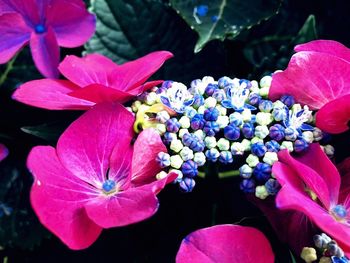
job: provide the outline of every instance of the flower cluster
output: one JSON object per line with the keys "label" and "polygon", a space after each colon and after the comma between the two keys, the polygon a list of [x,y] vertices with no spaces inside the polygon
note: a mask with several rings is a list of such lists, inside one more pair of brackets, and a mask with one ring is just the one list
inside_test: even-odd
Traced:
{"label": "flower cluster", "polygon": [[[204,166],[207,162],[218,162],[226,165],[240,163],[243,159],[244,163],[239,169],[239,173],[243,180],[240,186],[244,192],[251,193],[264,200],[267,196],[276,194],[280,186],[271,173],[273,163],[278,160],[277,153],[281,150],[286,149],[290,152],[301,152],[307,149],[309,144],[315,141],[320,141],[324,135],[321,130],[312,126],[313,116],[307,105],[303,107],[295,102],[292,96],[283,96],[278,100],[272,101],[267,99],[272,78],[268,76],[263,77],[260,82],[234,78],[223,77],[216,81],[211,76],[191,81],[190,89],[181,83],[169,81],[164,82],[162,86],[153,88],[150,92],[143,93],[132,105],[130,110],[136,114],[135,131],[154,126],[162,136],[163,142],[167,145],[168,153],[162,152],[158,154],[157,161],[164,171],[157,175],[161,178],[169,171],[173,171],[179,174],[177,181],[184,192],[192,191],[195,184],[194,178],[198,175],[200,167]],[[335,152],[331,146],[326,146],[325,151],[331,155]]]}

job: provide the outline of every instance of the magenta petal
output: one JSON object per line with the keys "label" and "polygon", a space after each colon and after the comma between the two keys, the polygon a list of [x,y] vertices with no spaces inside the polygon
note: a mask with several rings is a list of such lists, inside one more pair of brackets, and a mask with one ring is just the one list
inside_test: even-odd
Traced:
{"label": "magenta petal", "polygon": [[314,51],[336,56],[348,62],[350,62],[350,51],[347,47],[340,43],[336,41],[330,40],[316,40],[303,44],[298,45],[293,49],[297,52],[304,51]]}
{"label": "magenta petal", "polygon": [[136,60],[128,62],[118,67],[113,74],[113,81],[112,86],[120,90],[132,92],[132,90],[139,87],[164,64],[165,61],[173,56],[173,54],[167,51],[157,51],[149,54]]}
{"label": "magenta petal", "polygon": [[58,68],[60,57],[59,47],[56,38],[55,33],[50,26],[45,33],[39,34],[33,32],[31,36],[30,42],[31,52],[36,66],[41,74],[48,78],[58,78],[59,75]]}
{"label": "magenta petal", "polygon": [[8,156],[9,152],[6,146],[5,145],[0,143],[0,162],[6,158]]}
{"label": "magenta petal", "polygon": [[318,127],[324,131],[332,134],[336,134],[344,132],[349,129],[350,113],[350,94],[343,96],[327,103],[317,112],[316,117],[316,123],[317,127]]}
{"label": "magenta petal", "polygon": [[[20,15],[15,13],[8,13],[0,15],[0,64],[8,62],[16,53],[20,49],[29,41],[30,37],[30,29],[25,23]],[[16,25],[15,27],[12,25]]]}
{"label": "magenta petal", "polygon": [[273,74],[269,96],[272,100],[281,98],[280,96],[288,94],[294,96],[298,103],[309,105],[313,109],[319,109],[328,102],[350,93],[350,64],[344,60],[334,56],[323,53],[304,51],[293,55],[289,63],[288,68],[284,71]]}
{"label": "magenta petal", "polygon": [[30,81],[20,86],[14,93],[12,97],[16,100],[23,103],[33,106],[46,109],[55,110],[69,109],[70,110],[84,110],[88,109],[96,103],[69,96],[68,94],[75,90],[80,88],[67,80],[60,80],[44,79],[42,80],[38,80]]}
{"label": "magenta petal", "polygon": [[98,84],[92,84],[83,88],[75,90],[68,94],[71,96],[89,101],[91,101],[96,103],[107,102],[116,102],[123,103],[133,98],[135,96],[134,95],[115,89]]}
{"label": "magenta petal", "polygon": [[341,180],[341,186],[339,198],[339,203],[344,203],[345,206],[349,208],[350,208],[350,157],[347,157],[338,167],[338,168],[342,175]]}
{"label": "magenta petal", "polygon": [[254,228],[235,225],[218,225],[195,231],[186,237],[182,242],[176,257],[176,263],[219,263],[273,263],[274,261],[274,255],[268,240],[266,238],[260,231]]}
{"label": "magenta petal", "polygon": [[161,80],[155,80],[157,81],[153,81],[147,82],[140,86],[136,88],[132,86],[127,89],[126,91],[129,92],[135,96],[139,95],[145,91],[147,91],[152,88],[163,83],[165,81]]}
{"label": "magenta petal", "polygon": [[155,180],[156,174],[162,170],[156,161],[156,158],[159,152],[168,152],[160,137],[156,130],[150,128],[143,131],[138,137],[134,145],[134,152],[132,164],[132,180],[134,184],[143,184],[148,183]]}
{"label": "magenta petal", "polygon": [[89,200],[95,198],[98,194],[91,186],[80,180],[63,167],[58,159],[54,148],[49,146],[40,146],[32,149],[28,157],[27,166],[34,176],[35,179],[31,191],[31,204],[41,223],[62,240],[70,249],[83,249],[91,245],[98,237],[102,229],[87,217],[83,204]]}
{"label": "magenta petal", "polygon": [[148,189],[144,189],[140,187],[138,188],[131,188],[123,192],[118,193],[113,196],[101,196],[85,204],[85,208],[90,219],[100,226],[106,228],[129,225],[146,219],[152,216],[158,210],[158,201],[154,193]]}
{"label": "magenta petal", "polygon": [[48,3],[48,0],[2,0],[6,5],[14,11],[17,12],[22,15],[28,25],[33,26],[34,26],[43,22],[43,14]]}
{"label": "magenta petal", "polygon": [[51,4],[47,10],[47,18],[48,22],[52,27],[57,37],[58,45],[65,47],[75,47],[83,45],[93,34],[95,30],[95,16],[89,13],[86,9],[82,0],[77,1],[57,0],[53,0]]}
{"label": "magenta petal", "polygon": [[[134,119],[131,113],[125,109],[122,105],[114,103],[104,103],[95,106],[70,125],[60,138],[57,145],[57,153],[63,165],[82,180],[87,182],[99,188],[106,178],[108,169],[110,164],[110,157],[114,148],[118,148],[123,151],[123,145],[131,143],[130,138],[124,138],[125,133],[130,134],[132,130]],[[131,158],[124,162],[131,162]]]}
{"label": "magenta petal", "polygon": [[106,57],[98,54],[89,54],[81,58],[74,56],[75,55],[66,56],[64,60],[60,63],[59,68],[60,72],[67,78],[74,83],[81,87],[87,86],[91,84],[100,84],[109,87],[112,81],[110,75],[113,70],[117,69],[118,66],[112,61]]}

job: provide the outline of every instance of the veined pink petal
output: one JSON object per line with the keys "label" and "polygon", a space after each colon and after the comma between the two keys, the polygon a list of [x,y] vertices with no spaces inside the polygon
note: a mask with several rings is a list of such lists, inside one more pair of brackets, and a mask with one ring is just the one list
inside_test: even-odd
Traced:
{"label": "veined pink petal", "polygon": [[63,167],[57,157],[55,149],[49,146],[39,146],[32,149],[28,157],[27,166],[34,176],[35,180],[31,190],[31,204],[41,223],[62,240],[70,249],[83,249],[91,245],[98,237],[102,229],[87,217],[83,204],[89,200],[95,198],[99,194],[92,187],[79,179]]}
{"label": "veined pink petal", "polygon": [[344,132],[349,129],[350,113],[350,90],[349,94],[333,100],[324,105],[316,114],[316,126],[324,131],[329,133],[336,134]]}
{"label": "veined pink petal", "polygon": [[46,32],[39,34],[33,32],[31,36],[30,42],[31,52],[36,66],[41,73],[43,75],[48,78],[58,78],[59,75],[58,68],[60,57],[59,47],[56,38],[55,34],[51,27],[49,27]]}
{"label": "veined pink petal", "polygon": [[273,74],[273,78],[270,90],[269,97],[272,99],[278,99],[280,96],[288,94],[294,96],[298,103],[309,105],[311,109],[319,109],[328,102],[350,93],[350,64],[344,60],[334,56],[319,52],[303,51],[293,55],[290,61],[288,67],[285,71]]}
{"label": "veined pink petal", "polygon": [[[305,165],[313,169],[318,175],[324,179],[328,188],[330,196],[331,203],[336,203],[338,200],[338,195],[340,188],[340,181],[341,181],[339,173],[335,166],[327,156],[322,149],[319,144],[315,143],[310,144],[308,150],[304,153],[300,155],[295,156],[295,159],[299,161]],[[298,170],[300,168],[295,167],[295,170]],[[291,164],[287,162],[285,163]],[[310,176],[306,175],[308,177]]]}
{"label": "veined pink petal", "polygon": [[96,103],[107,102],[116,102],[123,103],[133,98],[135,96],[134,95],[115,89],[99,84],[92,84],[83,88],[77,89],[68,94],[70,95],[70,96],[82,99]]}
{"label": "veined pink petal", "polygon": [[81,58],[74,56],[75,55],[66,56],[64,60],[60,63],[59,68],[60,72],[67,78],[78,86],[83,87],[93,84],[99,84],[103,85],[107,87],[111,86],[112,80],[110,75],[118,66],[112,61],[106,57],[98,54],[89,54]]}
{"label": "veined pink petal", "polygon": [[276,177],[282,186],[276,198],[276,204],[278,208],[288,210],[295,210],[303,213],[322,230],[333,238],[346,250],[350,248],[350,226],[338,221],[326,210],[314,201],[304,192],[300,191],[300,188],[295,188],[295,181],[298,180],[293,170],[283,163],[278,162],[273,165],[273,172]]}
{"label": "veined pink petal", "polygon": [[8,5],[8,1],[4,0],[0,0],[0,15],[4,13],[13,12],[14,12],[13,8],[12,7]]}
{"label": "veined pink petal", "polygon": [[81,99],[70,96],[68,94],[77,89],[79,89],[79,87],[68,81],[64,80],[42,79],[44,80],[36,80],[27,82],[20,86],[14,93],[12,97],[16,100],[23,103],[33,106],[46,109],[55,110],[67,109],[72,110],[84,110],[88,109],[95,104],[95,103]]}
{"label": "veined pink petal", "polygon": [[142,184],[149,183],[155,180],[156,174],[162,170],[156,161],[156,158],[159,152],[167,152],[167,150],[161,139],[159,134],[155,129],[149,128],[140,133],[134,145],[134,152],[132,164],[132,180],[133,184]]}
{"label": "veined pink petal", "polygon": [[196,231],[187,236],[182,242],[176,257],[176,263],[219,263],[217,262],[224,263],[274,263],[274,255],[271,247],[265,236],[258,230],[254,228],[234,225],[219,225],[202,229]]}
{"label": "veined pink petal", "polygon": [[347,47],[340,43],[336,41],[330,40],[315,40],[310,42],[298,45],[293,49],[297,52],[304,51],[314,51],[336,56],[348,62],[350,62],[350,51]]}
{"label": "veined pink petal", "polygon": [[2,1],[7,7],[8,10],[9,8],[22,15],[28,25],[29,26],[33,27],[36,25],[44,22],[43,19],[42,13],[43,9],[42,8],[47,5],[47,0],[2,0]]}
{"label": "veined pink petal", "polygon": [[[339,200],[330,198],[331,194],[327,184],[328,184],[317,172],[310,167],[295,159],[291,157],[287,150],[283,150],[278,153],[279,162],[273,165],[273,173],[277,176],[283,172],[276,167],[280,167],[278,163],[282,163],[288,166],[294,173],[298,175],[298,181],[296,176],[292,177],[282,177],[287,179],[296,178],[293,182],[293,186],[301,191],[305,192],[303,188],[304,188],[302,184],[298,185],[297,186],[298,182],[304,182],[307,188],[315,193],[319,199],[328,210],[331,205]],[[279,176],[279,180],[283,180],[281,176]],[[332,194],[338,196],[338,192]],[[288,182],[291,183],[291,181]]]}
{"label": "veined pink petal", "polygon": [[129,225],[146,219],[152,216],[158,210],[158,201],[155,195],[152,191],[140,187],[136,188],[130,188],[126,191],[118,193],[112,196],[101,196],[85,204],[85,208],[90,219],[100,226],[106,228]]}
{"label": "veined pink petal", "polygon": [[17,52],[20,49],[28,42],[30,38],[30,34],[31,30],[25,23],[20,15],[16,13],[8,13],[0,15],[0,64],[8,62]]}
{"label": "veined pink petal", "polygon": [[0,162],[6,158],[8,156],[9,152],[6,146],[5,145],[0,143]]}
{"label": "veined pink petal", "polygon": [[[115,103],[102,103],[97,105],[84,114],[77,120],[71,124],[61,136],[57,145],[57,152],[60,160],[66,168],[82,180],[87,182],[100,188],[107,177],[107,169],[109,168],[111,155],[114,148],[118,148],[122,151],[125,144],[129,144],[132,142],[123,139],[124,134],[132,134],[132,130],[134,119],[131,113],[125,109],[122,105]],[[131,156],[129,160],[125,160],[125,165],[131,162]],[[131,169],[122,172],[130,173]]]}
{"label": "veined pink petal", "polygon": [[77,1],[65,0],[53,0],[49,6],[47,10],[47,21],[52,27],[57,37],[58,45],[65,47],[75,47],[83,45],[93,34],[95,30],[95,16],[87,11],[85,6],[82,0]]}
{"label": "veined pink petal", "polygon": [[131,87],[126,90],[128,92],[129,92],[135,96],[139,95],[145,91],[147,91],[152,88],[163,83],[165,81],[159,80],[155,80],[157,81],[153,81],[147,82],[140,86],[136,88],[135,87]]}
{"label": "veined pink petal", "polygon": [[173,54],[167,51],[156,51],[158,52],[153,52],[145,56],[133,61],[131,61],[119,66],[113,73],[113,82],[111,86],[117,89],[130,92],[134,89],[139,87],[164,64],[165,61],[173,56]]}

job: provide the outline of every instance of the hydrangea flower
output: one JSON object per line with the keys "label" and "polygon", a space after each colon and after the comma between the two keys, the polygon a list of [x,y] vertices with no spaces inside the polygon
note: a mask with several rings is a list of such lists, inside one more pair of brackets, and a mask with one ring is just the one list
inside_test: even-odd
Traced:
{"label": "hydrangea flower", "polygon": [[245,108],[252,110],[253,110],[257,109],[253,106],[245,103],[249,96],[249,88],[245,88],[247,87],[243,85],[238,86],[240,87],[231,87],[227,88],[226,93],[227,99],[224,100],[220,103],[226,108],[233,109],[238,112],[242,112]]}
{"label": "hydrangea flower", "polygon": [[184,113],[186,108],[187,107],[192,105],[194,101],[194,99],[193,95],[189,92],[187,88],[184,84],[177,82],[172,82],[170,87],[161,95],[161,102],[166,106],[178,113]]}
{"label": "hydrangea flower", "polygon": [[269,94],[270,99],[276,99],[283,95],[288,94],[294,96],[297,102],[307,105],[314,110],[319,110],[316,116],[316,125],[323,130],[330,133],[340,133],[348,130],[348,122],[350,118],[350,49],[335,41],[325,40],[317,40],[304,44],[298,45],[294,48],[297,53],[293,55],[286,70],[273,74],[273,78]]}
{"label": "hydrangea flower", "polygon": [[95,16],[87,11],[83,0],[53,0],[49,1],[37,0],[0,0],[0,64],[8,62],[21,48],[29,42],[33,59],[37,68],[45,77],[52,78],[57,78],[59,74],[57,67],[58,67],[60,56],[59,46],[70,48],[83,45],[93,34],[95,30]]}
{"label": "hydrangea flower", "polygon": [[282,187],[276,198],[276,204],[278,208],[298,211],[304,214],[315,224],[326,233],[333,237],[349,256],[350,250],[350,193],[349,189],[350,185],[349,173],[344,177],[342,181],[338,171],[322,150],[318,144],[311,144],[308,151],[301,155],[293,158],[286,149],[278,154],[279,161],[273,164],[273,172]]}
{"label": "hydrangea flower", "polygon": [[0,143],[0,162],[6,158],[8,156],[9,152],[6,146],[5,145]]}
{"label": "hydrangea flower", "polygon": [[101,103],[87,112],[69,126],[59,139],[56,149],[50,146],[38,146],[33,148],[29,155],[27,164],[34,177],[34,181],[31,191],[31,203],[41,223],[56,235],[71,249],[82,249],[91,245],[98,238],[103,228],[108,228],[128,225],[148,218],[156,212],[159,205],[156,195],[168,183],[176,179],[177,174],[171,173],[160,180],[156,180],[156,175],[160,170],[155,158],[159,152],[166,152],[166,148],[163,144],[158,133],[151,129],[144,130],[138,137],[134,145],[131,145],[133,134],[132,129],[134,118],[122,105],[113,103]]}
{"label": "hydrangea flower", "polygon": [[60,80],[46,79],[30,81],[20,86],[13,95],[14,99],[23,103],[36,107],[54,110],[70,109],[73,110],[85,110],[98,103],[108,101],[124,102],[163,82],[160,81],[145,82],[155,71],[159,69],[166,60],[172,57],[172,53],[165,51],[157,51],[136,60],[121,65],[117,65],[109,59],[99,54],[89,54],[82,58],[77,57],[73,55],[67,57],[59,64],[59,71],[69,80]]}
{"label": "hydrangea flower", "polygon": [[210,227],[201,229],[194,232],[187,236],[182,242],[176,257],[176,263],[185,263],[189,262],[198,263],[243,263],[274,263],[274,254],[268,240],[266,238],[260,231],[255,228],[235,225],[217,225]]}

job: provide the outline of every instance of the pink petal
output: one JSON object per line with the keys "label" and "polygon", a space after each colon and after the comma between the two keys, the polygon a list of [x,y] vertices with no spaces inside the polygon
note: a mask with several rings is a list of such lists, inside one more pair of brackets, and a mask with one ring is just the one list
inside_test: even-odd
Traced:
{"label": "pink petal", "polygon": [[79,89],[79,87],[70,82],[65,80],[59,80],[45,79],[41,80],[36,80],[27,82],[22,85],[15,91],[12,98],[25,104],[41,108],[53,110],[60,110],[64,109],[75,110],[84,110],[88,109],[94,105],[95,103],[81,99],[76,98],[68,95],[70,93],[74,90]]}
{"label": "pink petal", "polygon": [[[316,195],[326,208],[328,208],[335,202],[337,202],[337,199],[330,199],[331,194],[328,188],[328,182],[312,168],[293,158],[292,158],[287,150],[283,150],[278,153],[279,162],[275,163],[273,167],[273,174],[280,180],[284,180],[281,178],[287,178],[294,188],[304,192],[304,184],[309,189],[315,193]],[[284,175],[284,170],[278,169],[281,163],[285,165],[291,170],[295,173],[293,175],[288,173]],[[332,193],[332,195],[336,195],[338,198],[338,192],[336,193]]]}
{"label": "pink petal", "polygon": [[52,27],[56,35],[59,46],[68,47],[75,47],[83,45],[93,34],[95,30],[95,16],[89,13],[86,9],[82,0],[77,1],[57,0],[53,0],[51,4],[47,10],[47,21]]}
{"label": "pink petal", "polygon": [[73,55],[66,56],[64,60],[60,63],[59,68],[60,72],[67,78],[77,85],[81,87],[87,86],[91,84],[100,84],[110,88],[112,81],[110,73],[119,67],[112,61],[106,57],[98,54],[90,54],[80,58]]}
{"label": "pink petal", "polygon": [[76,177],[63,167],[59,160],[53,147],[47,146],[39,146],[32,149],[29,155],[27,165],[34,177],[34,182],[31,191],[31,204],[41,223],[62,240],[70,249],[84,249],[91,245],[98,237],[102,229],[87,217],[83,204],[89,200],[95,198],[98,194],[92,187]]}
{"label": "pink petal", "polygon": [[279,99],[280,96],[288,94],[294,96],[298,103],[309,105],[313,109],[319,109],[328,102],[350,93],[350,64],[344,60],[332,55],[328,55],[324,53],[303,51],[293,55],[289,63],[288,68],[284,71],[273,74],[273,78],[269,95],[270,99]]}
{"label": "pink petal", "polygon": [[348,208],[350,208],[350,157],[349,157],[343,161],[338,167],[338,168],[342,175],[341,180],[341,186],[339,198],[339,203],[345,204],[344,205]]}
{"label": "pink petal", "polygon": [[[340,176],[338,170],[321,148],[319,144],[315,143],[309,145],[309,148],[304,154],[295,156],[295,159],[299,161],[305,165],[313,169],[317,174],[323,178],[328,187],[330,195],[330,199],[332,203],[336,203],[338,200],[338,195],[340,188]],[[306,176],[310,178],[310,175]]]}
{"label": "pink petal", "polygon": [[[125,145],[131,144],[132,131],[134,119],[131,113],[126,110],[122,105],[114,103],[104,103],[97,105],[85,113],[78,119],[70,125],[60,138],[57,145],[57,153],[63,165],[70,171],[82,180],[87,182],[100,188],[107,176],[107,169],[109,168],[111,155],[114,148],[119,148],[123,152]],[[131,157],[125,161],[124,167],[130,167]],[[130,173],[132,169],[128,169],[120,172]]]}
{"label": "pink petal", "polygon": [[0,15],[5,13],[12,12],[14,11],[12,7],[8,5],[7,1],[1,0],[0,1]]}
{"label": "pink petal", "polygon": [[350,113],[350,94],[346,95],[331,101],[326,104],[317,112],[316,117],[316,125],[322,130],[332,134],[336,134],[344,132],[349,129]]}
{"label": "pink petal", "polygon": [[316,40],[303,44],[298,45],[293,49],[297,52],[304,51],[314,51],[336,56],[348,62],[350,62],[350,49],[338,42],[331,40]]}
{"label": "pink petal", "polygon": [[48,78],[58,78],[59,74],[58,70],[58,66],[60,58],[60,54],[58,45],[55,34],[51,27],[49,27],[46,32],[39,34],[33,32],[31,36],[30,42],[31,52],[36,66],[41,74]]}
{"label": "pink petal", "polygon": [[107,102],[116,102],[123,103],[133,98],[135,96],[134,95],[115,89],[98,84],[92,84],[83,88],[75,90],[68,94],[71,96],[89,101],[91,101],[96,103]]}
{"label": "pink petal", "polygon": [[273,172],[282,186],[276,198],[276,204],[278,208],[285,210],[292,210],[299,211],[303,213],[322,230],[333,238],[346,249],[350,249],[350,227],[338,221],[332,216],[322,207],[315,202],[303,191],[295,187],[295,181],[298,180],[293,170],[283,163],[278,162],[273,165]]}
{"label": "pink petal", "polygon": [[155,175],[162,170],[156,161],[156,158],[159,152],[167,152],[167,150],[161,139],[159,134],[154,129],[150,128],[140,133],[134,145],[134,152],[132,164],[132,180],[134,184],[142,184],[149,183],[155,180]]}
{"label": "pink petal", "polygon": [[218,225],[195,231],[186,237],[182,242],[176,257],[176,263],[219,263],[217,262],[224,263],[274,263],[274,255],[268,240],[266,238],[260,231],[254,228],[235,225]]}
{"label": "pink petal", "polygon": [[98,225],[104,228],[123,226],[138,222],[146,219],[152,216],[158,210],[158,201],[154,193],[148,189],[144,189],[140,188],[131,188],[125,191],[109,197],[105,196],[101,196],[85,204],[85,208],[88,216],[92,220]]}
{"label": "pink petal", "polygon": [[9,152],[6,146],[5,145],[0,143],[0,162],[6,158],[8,156]]}
{"label": "pink petal", "polygon": [[173,54],[167,51],[157,51],[149,54],[136,60],[128,62],[118,67],[118,69],[114,71],[112,80],[113,80],[112,86],[117,89],[124,91],[127,91],[131,93],[134,89],[139,87],[164,64],[165,61],[173,56]]}
{"label": "pink petal", "polygon": [[[8,62],[18,51],[20,49],[29,41],[30,37],[30,28],[26,25],[24,21],[20,15],[15,13],[9,13],[0,15],[0,64]],[[15,27],[12,25],[16,25]]]}
{"label": "pink petal", "polygon": [[44,22],[43,20],[44,8],[47,4],[47,0],[2,0],[5,4],[7,7],[7,9],[11,8],[12,10],[17,12],[22,15],[28,25],[33,27],[36,25]]}

